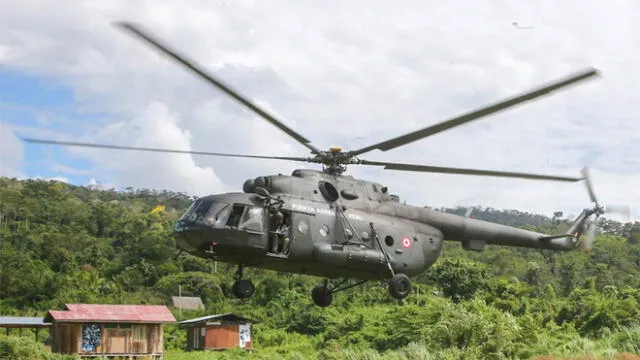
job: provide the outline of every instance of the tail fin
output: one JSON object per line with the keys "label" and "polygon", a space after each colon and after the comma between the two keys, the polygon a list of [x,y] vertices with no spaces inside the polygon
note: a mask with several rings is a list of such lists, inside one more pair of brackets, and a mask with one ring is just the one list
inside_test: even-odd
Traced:
{"label": "tail fin", "polygon": [[[558,239],[565,239],[564,242],[560,241],[563,244],[557,244],[567,249],[575,248],[578,244],[578,240],[585,230],[585,225],[588,218],[595,214],[595,219],[590,225],[584,240],[579,244],[584,249],[590,250],[596,235],[596,230],[600,216],[605,213],[605,208],[599,204],[594,191],[589,174],[588,170],[585,166],[582,170],[583,179],[585,183],[590,199],[594,203],[594,207],[590,209],[584,209],[580,215],[576,218],[569,228],[564,234],[547,236],[539,238],[540,241],[554,242]],[[607,212],[620,213],[625,215],[630,219],[630,210],[627,206],[617,207],[607,209]]]}
{"label": "tail fin", "polygon": [[584,209],[581,214],[577,216],[568,229],[562,234],[552,235],[539,238],[542,241],[548,241],[556,239],[571,239],[575,247],[575,245],[579,237],[583,234],[585,227],[585,223],[588,218],[595,213],[595,209]]}
{"label": "tail fin", "polygon": [[565,233],[565,235],[570,235],[576,239],[580,237],[583,233],[585,229],[585,224],[588,218],[597,211],[593,209],[584,209],[580,215],[575,219],[569,228]]}

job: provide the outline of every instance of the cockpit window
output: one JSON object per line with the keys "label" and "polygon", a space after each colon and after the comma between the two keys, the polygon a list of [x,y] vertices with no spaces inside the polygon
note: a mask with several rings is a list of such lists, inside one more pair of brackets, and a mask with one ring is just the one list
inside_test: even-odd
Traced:
{"label": "cockpit window", "polygon": [[181,221],[202,223],[217,228],[236,228],[242,230],[262,231],[264,209],[261,207],[257,207],[241,204],[230,204],[222,202],[214,202],[214,200],[209,198],[204,198],[196,200],[180,219]]}
{"label": "cockpit window", "polygon": [[222,202],[218,202],[213,205],[208,212],[204,222],[210,225],[216,226],[220,224],[224,224],[226,221],[228,216],[230,205]]}
{"label": "cockpit window", "polygon": [[[209,198],[197,199],[179,220],[183,221],[207,223],[205,224],[213,225],[219,221],[220,215],[224,215],[223,211],[226,207],[230,207],[230,205],[222,202],[214,202],[214,200]],[[223,224],[227,221],[225,217]]]}

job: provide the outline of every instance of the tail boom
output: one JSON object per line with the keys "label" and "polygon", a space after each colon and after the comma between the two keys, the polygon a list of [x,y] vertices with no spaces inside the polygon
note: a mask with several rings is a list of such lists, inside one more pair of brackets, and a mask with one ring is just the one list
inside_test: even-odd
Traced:
{"label": "tail boom", "polygon": [[564,234],[552,235],[490,222],[432,210],[426,208],[390,206],[379,206],[378,211],[430,225],[442,231],[445,240],[452,241],[459,241],[465,249],[480,251],[488,244],[515,247],[562,250],[574,250],[578,244],[578,239],[582,232],[586,219],[591,215],[590,210],[583,211]]}

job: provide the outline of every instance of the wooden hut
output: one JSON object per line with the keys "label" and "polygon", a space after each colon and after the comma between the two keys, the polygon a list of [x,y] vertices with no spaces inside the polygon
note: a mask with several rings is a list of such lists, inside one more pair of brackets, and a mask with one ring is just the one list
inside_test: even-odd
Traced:
{"label": "wooden hut", "polygon": [[236,314],[228,313],[224,314],[212,315],[187,320],[180,322],[180,326],[185,327],[187,332],[187,350],[220,350],[238,347],[249,350],[252,350],[252,344],[251,329],[252,321]]}
{"label": "wooden hut", "polygon": [[43,320],[51,323],[52,351],[64,354],[77,354],[81,356],[121,356],[131,358],[138,356],[144,356],[151,359],[163,357],[163,324],[175,322],[175,318],[166,306],[142,305],[66,304],[63,311],[50,310]]}

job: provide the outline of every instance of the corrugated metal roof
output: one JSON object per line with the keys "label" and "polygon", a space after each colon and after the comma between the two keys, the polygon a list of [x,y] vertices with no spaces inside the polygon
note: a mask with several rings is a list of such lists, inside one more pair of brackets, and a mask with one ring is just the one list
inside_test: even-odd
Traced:
{"label": "corrugated metal roof", "polygon": [[65,304],[66,310],[59,311],[55,310],[50,310],[45,319],[46,322],[50,317],[58,321],[71,322],[83,322],[87,321],[106,322],[131,322],[158,323],[175,322],[176,320],[173,315],[167,307],[163,305],[117,305],[95,304]]}
{"label": "corrugated metal roof", "polygon": [[200,297],[188,297],[172,296],[172,302],[173,306],[180,309],[195,310],[200,310],[204,309],[203,303]]}
{"label": "corrugated metal roof", "polygon": [[30,327],[28,326],[34,327],[49,326],[50,324],[44,322],[43,318],[35,317],[20,317],[4,316],[0,316],[0,327],[5,326],[3,327],[15,326]]}
{"label": "corrugated metal roof", "polygon": [[181,325],[189,325],[202,322],[206,322],[212,320],[220,320],[235,321],[250,322],[254,322],[247,318],[231,313],[225,313],[223,314],[211,315],[185,320],[178,323]]}

